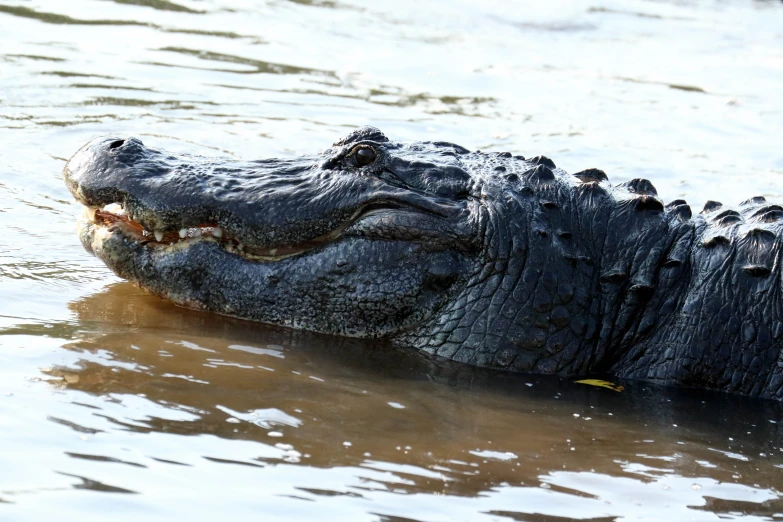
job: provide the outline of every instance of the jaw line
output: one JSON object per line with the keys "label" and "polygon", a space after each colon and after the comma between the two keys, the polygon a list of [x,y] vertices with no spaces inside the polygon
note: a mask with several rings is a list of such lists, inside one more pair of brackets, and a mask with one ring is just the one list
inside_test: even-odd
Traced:
{"label": "jaw line", "polygon": [[[186,249],[200,242],[212,242],[218,244],[226,253],[235,255],[248,261],[267,263],[278,262],[288,258],[297,257],[324,247],[340,240],[344,231],[362,219],[380,213],[403,209],[430,214],[422,209],[395,204],[372,203],[361,207],[347,220],[327,234],[290,246],[271,248],[252,247],[244,245],[236,239],[223,236],[222,232],[218,235],[200,233],[192,236],[178,237],[174,242],[159,241],[137,223],[130,220],[123,216],[89,207],[84,207],[84,214],[78,222],[78,232],[85,246],[96,256],[102,249],[102,245],[115,234],[141,246],[145,246],[165,255]],[[190,227],[197,229],[215,229],[218,227]]]}

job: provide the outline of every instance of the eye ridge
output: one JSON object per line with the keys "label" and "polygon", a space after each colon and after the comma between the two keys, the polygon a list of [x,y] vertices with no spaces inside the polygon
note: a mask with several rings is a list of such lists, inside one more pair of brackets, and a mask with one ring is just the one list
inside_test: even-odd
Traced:
{"label": "eye ridge", "polygon": [[366,145],[360,145],[353,150],[351,155],[355,158],[356,164],[360,166],[367,166],[373,163],[377,159],[377,154],[373,147]]}

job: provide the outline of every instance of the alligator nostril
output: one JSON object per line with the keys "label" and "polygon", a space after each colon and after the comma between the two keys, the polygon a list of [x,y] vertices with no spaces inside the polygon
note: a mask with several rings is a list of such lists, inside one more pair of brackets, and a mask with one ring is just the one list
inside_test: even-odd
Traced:
{"label": "alligator nostril", "polygon": [[109,144],[109,149],[113,149],[117,148],[121,146],[125,143],[125,140],[116,140]]}

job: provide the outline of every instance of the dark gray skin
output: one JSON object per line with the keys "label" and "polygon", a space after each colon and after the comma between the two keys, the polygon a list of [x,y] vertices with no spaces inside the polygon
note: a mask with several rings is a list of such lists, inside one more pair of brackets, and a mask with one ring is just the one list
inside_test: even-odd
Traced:
{"label": "dark gray skin", "polygon": [[128,214],[123,218],[101,211],[82,220],[80,236],[85,246],[121,277],[184,306],[311,331],[362,338],[382,338],[441,357],[485,367],[568,376],[606,374],[672,385],[713,389],[783,400],[783,338],[780,243],[783,208],[755,197],[730,210],[712,201],[695,217],[684,200],[663,205],[651,183],[640,178],[613,187],[603,172],[594,168],[570,176],[545,157],[526,159],[506,153],[471,152],[454,144],[437,142],[394,143],[373,127],[357,129],[321,154],[282,160],[239,161],[170,154],[146,147],[136,139],[99,138],[85,145],[66,165],[63,176],[74,197],[90,208],[119,202]]}

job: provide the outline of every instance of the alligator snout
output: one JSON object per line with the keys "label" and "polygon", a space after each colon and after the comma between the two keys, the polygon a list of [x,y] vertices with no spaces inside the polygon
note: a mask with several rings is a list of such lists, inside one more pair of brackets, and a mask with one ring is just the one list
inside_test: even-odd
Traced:
{"label": "alligator snout", "polygon": [[[132,165],[134,161],[143,157],[145,153],[145,148],[141,140],[133,137],[123,138],[109,136],[95,138],[86,144],[67,162],[63,174],[66,182],[73,191],[90,183],[87,177],[95,177],[98,173],[109,174],[115,166],[115,162],[119,162],[127,166]],[[75,193],[76,197],[84,204],[89,204]]]}

